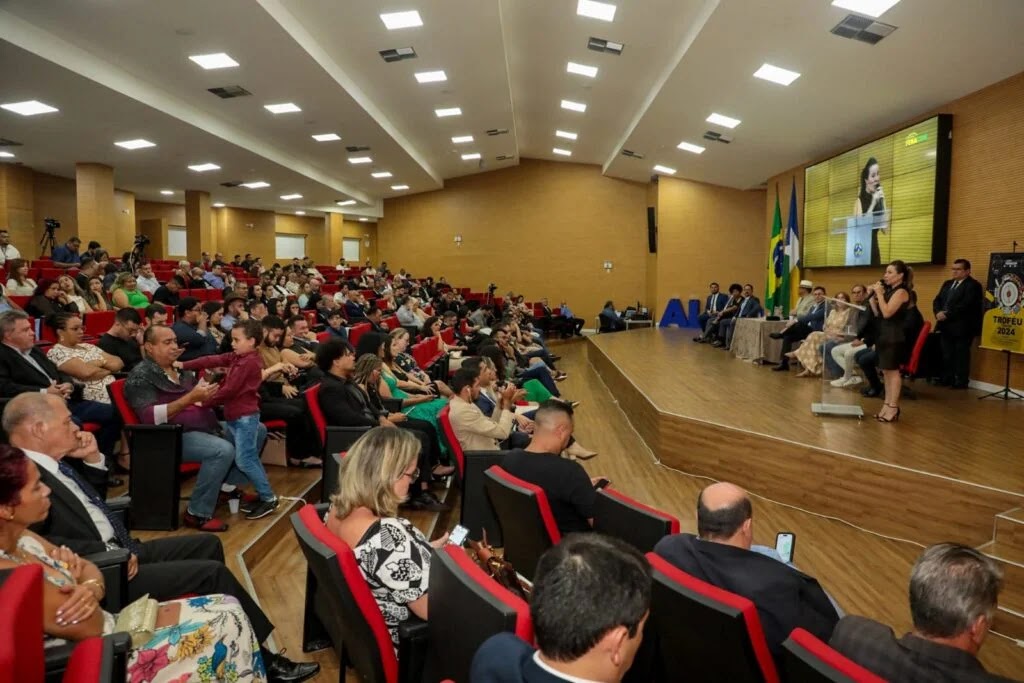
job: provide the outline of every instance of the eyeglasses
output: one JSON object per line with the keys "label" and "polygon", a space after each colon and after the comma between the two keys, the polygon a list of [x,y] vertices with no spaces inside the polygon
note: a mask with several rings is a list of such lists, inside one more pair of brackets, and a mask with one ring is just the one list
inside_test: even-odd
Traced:
{"label": "eyeglasses", "polygon": [[402,477],[409,477],[411,481],[415,481],[419,478],[420,472],[419,468],[415,468],[411,473],[403,473]]}

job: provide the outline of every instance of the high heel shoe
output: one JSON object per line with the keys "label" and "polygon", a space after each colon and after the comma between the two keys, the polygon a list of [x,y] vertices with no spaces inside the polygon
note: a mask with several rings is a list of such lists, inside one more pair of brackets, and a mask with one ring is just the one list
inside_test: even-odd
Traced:
{"label": "high heel shoe", "polygon": [[891,408],[895,408],[896,412],[891,416],[887,418],[880,413],[875,416],[877,421],[882,422],[889,423],[898,421],[901,413],[901,409],[900,407],[888,404],[885,404],[885,406]]}

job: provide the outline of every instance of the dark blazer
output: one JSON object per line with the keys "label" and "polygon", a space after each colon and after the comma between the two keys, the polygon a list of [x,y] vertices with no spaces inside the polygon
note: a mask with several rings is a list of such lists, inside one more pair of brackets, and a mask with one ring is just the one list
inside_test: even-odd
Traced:
{"label": "dark blazer", "polygon": [[736,313],[736,317],[741,318],[755,318],[761,316],[763,309],[759,299],[755,296],[751,296],[747,301],[741,301],[740,306]]}
{"label": "dark blazer", "polygon": [[828,644],[847,657],[892,683],[916,683],[923,680],[932,683],[983,683],[1002,682],[1012,680],[986,672],[976,657],[962,650],[930,641],[910,633],[898,640],[890,627],[861,616],[846,616],[838,623]]}
{"label": "dark blazer", "polygon": [[814,304],[806,315],[798,317],[799,321],[808,325],[814,331],[822,331],[824,326],[826,305],[823,303],[819,304]]}
{"label": "dark blazer", "polygon": [[215,354],[218,350],[218,344],[215,338],[209,332],[205,335],[199,333],[198,328],[191,325],[182,320],[178,320],[170,327],[175,334],[178,344],[185,349],[178,360],[182,362],[195,359],[202,356]]}
{"label": "dark blazer", "polygon": [[980,282],[969,276],[954,290],[953,286],[955,280],[951,279],[944,282],[933,302],[933,312],[936,314],[942,311],[946,311],[947,319],[937,323],[936,330],[952,336],[973,337],[981,333],[984,290]]}
{"label": "dark blazer", "polygon": [[535,651],[533,647],[513,634],[507,632],[494,635],[482,644],[474,656],[470,672],[470,680],[474,683],[565,683],[566,679],[555,676],[540,668],[533,659]]}
{"label": "dark blazer", "polygon": [[[37,392],[52,385],[45,377],[15,350],[5,344],[0,343],[0,396],[10,398],[25,392]],[[29,352],[31,356],[54,382],[59,383],[72,382],[72,378],[59,370],[45,355],[38,347],[33,347]],[[76,386],[76,394],[80,397],[81,389]]]}
{"label": "dark blazer", "polygon": [[711,313],[712,303],[716,303],[715,312],[720,312],[725,308],[729,301],[729,296],[721,292],[717,294],[707,296],[705,304],[705,313]]}
{"label": "dark blazer", "polygon": [[[49,514],[45,521],[32,525],[30,530],[42,536],[56,545],[66,545],[77,554],[82,555],[106,551],[106,546],[86,508],[70,490],[52,474],[40,466],[39,471],[42,482],[51,489],[50,501],[51,505]],[[108,471],[85,466],[78,469],[79,474],[94,488],[101,498],[106,498]]]}
{"label": "dark blazer", "polygon": [[776,657],[781,653],[781,645],[794,628],[802,627],[824,641],[828,640],[839,617],[824,591],[815,579],[777,560],[755,552],[719,543],[701,540],[690,534],[678,534],[662,538],[653,551],[685,572],[701,580],[747,598],[753,602],[757,608],[768,647]]}
{"label": "dark blazer", "polygon": [[365,319],[366,310],[359,304],[350,300],[345,302],[344,307],[345,312],[349,320],[361,320]]}
{"label": "dark blazer", "polygon": [[319,402],[327,423],[334,426],[373,427],[379,426],[379,419],[377,414],[370,404],[368,398],[359,386],[352,382],[343,380],[329,373],[321,380],[319,395]]}

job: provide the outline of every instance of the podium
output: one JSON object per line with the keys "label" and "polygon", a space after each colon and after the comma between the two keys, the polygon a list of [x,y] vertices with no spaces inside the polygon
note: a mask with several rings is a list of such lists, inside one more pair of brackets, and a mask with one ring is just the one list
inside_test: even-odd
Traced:
{"label": "podium", "polygon": [[[860,402],[860,392],[852,392],[843,388],[832,387],[826,369],[827,365],[823,358],[821,378],[821,389],[820,400],[811,404],[811,412],[816,416],[839,416],[863,418],[864,412]],[[825,297],[825,320],[840,301],[831,297]],[[844,333],[845,338],[852,339],[855,335],[856,331],[848,326]],[[863,311],[867,307],[858,304],[842,302],[848,307]]]}
{"label": "podium", "polygon": [[844,266],[871,266],[871,255],[872,235],[874,230],[887,229],[889,225],[890,213],[888,209],[884,212],[836,218],[832,220],[832,235],[845,235],[845,255]]}

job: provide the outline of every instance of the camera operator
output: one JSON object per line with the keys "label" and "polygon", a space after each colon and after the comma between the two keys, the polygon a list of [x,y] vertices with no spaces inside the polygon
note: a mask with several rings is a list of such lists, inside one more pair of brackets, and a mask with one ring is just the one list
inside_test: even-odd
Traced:
{"label": "camera operator", "polygon": [[80,265],[81,259],[79,249],[82,241],[76,236],[71,236],[64,245],[54,248],[51,255],[54,267],[68,268]]}

